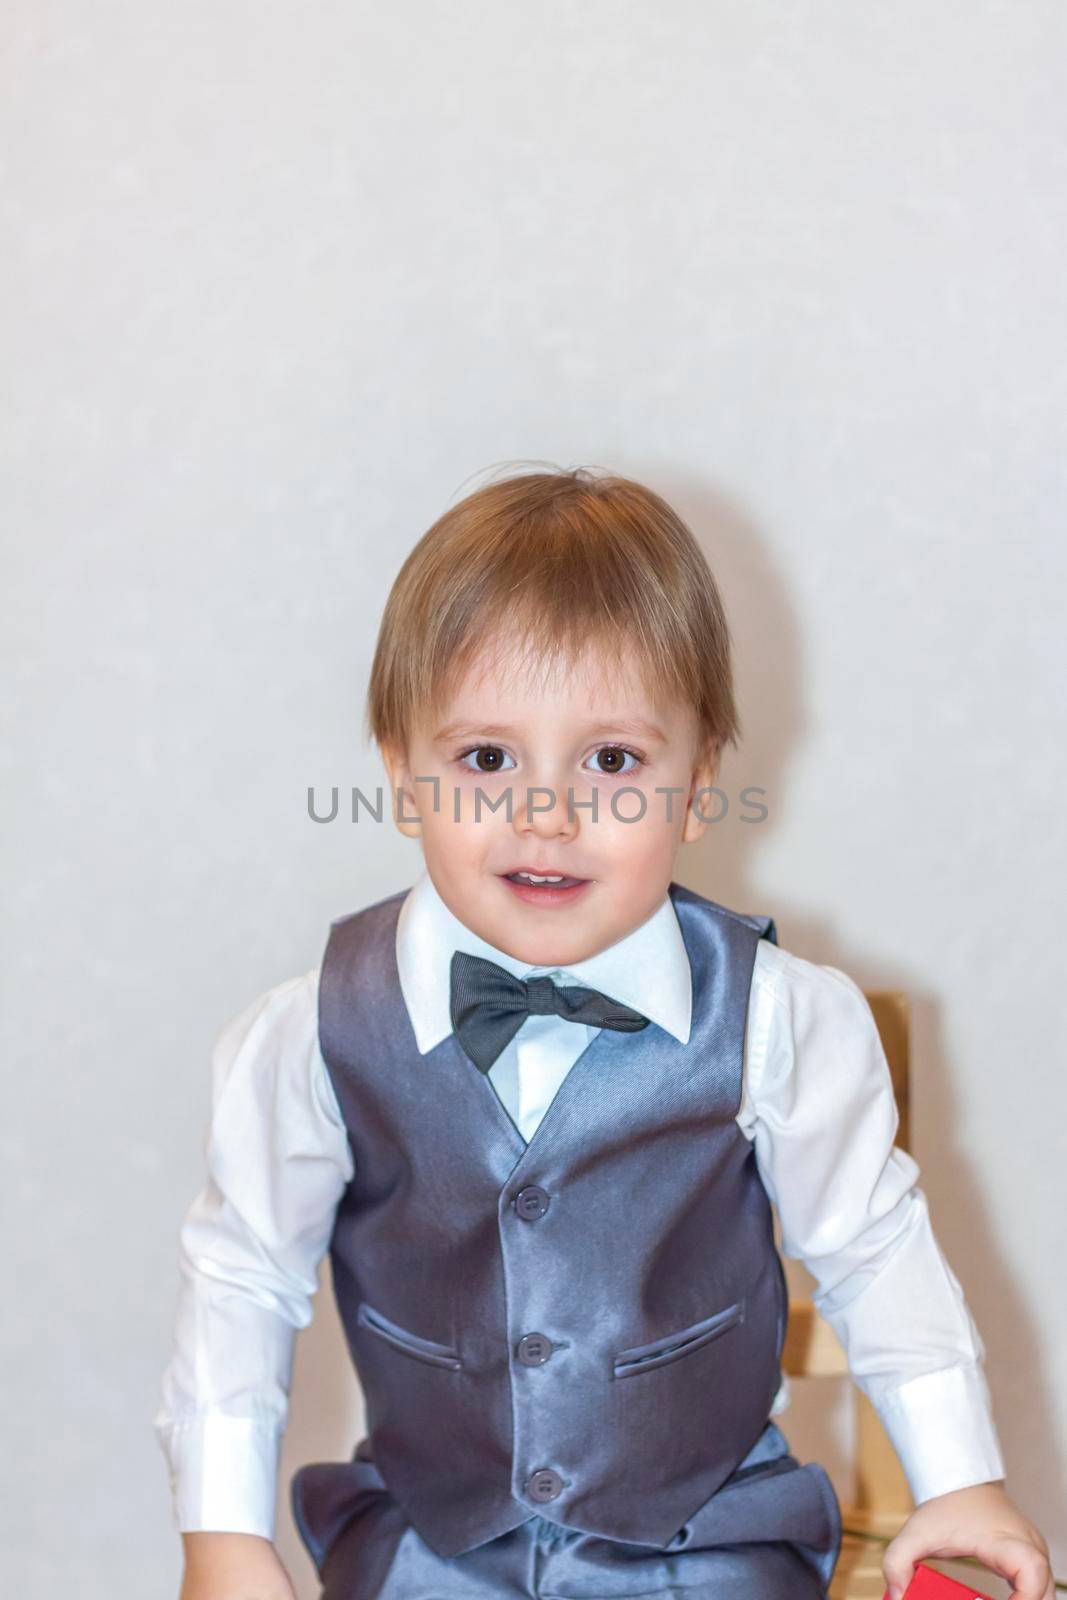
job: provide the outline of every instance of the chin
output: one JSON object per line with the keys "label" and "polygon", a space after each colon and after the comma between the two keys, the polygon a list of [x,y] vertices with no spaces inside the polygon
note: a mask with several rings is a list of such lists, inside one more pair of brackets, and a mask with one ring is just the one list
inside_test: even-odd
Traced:
{"label": "chin", "polygon": [[574,941],[550,930],[534,930],[517,926],[518,918],[494,920],[488,923],[483,919],[467,921],[467,926],[494,947],[532,966],[561,964],[561,947],[570,959],[577,959],[572,948]]}
{"label": "chin", "polygon": [[521,937],[512,936],[509,944],[498,944],[499,948],[508,949],[510,953],[532,966],[563,967],[583,960],[596,953],[609,940],[600,940],[592,933],[584,937],[577,937],[574,930],[560,929]]}

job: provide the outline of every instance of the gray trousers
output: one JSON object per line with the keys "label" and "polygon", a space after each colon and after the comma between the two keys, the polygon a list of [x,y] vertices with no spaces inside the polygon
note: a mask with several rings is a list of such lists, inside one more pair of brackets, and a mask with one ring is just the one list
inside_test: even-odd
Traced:
{"label": "gray trousers", "polygon": [[321,1600],[564,1600],[634,1600],[648,1596],[695,1600],[823,1600],[840,1550],[840,1509],[827,1473],[816,1464],[799,1465],[778,1428],[770,1422],[758,1442],[729,1480],[697,1509],[665,1548],[622,1542],[560,1526],[536,1515],[520,1526],[457,1557],[439,1557],[422,1540],[387,1489],[373,1461],[357,1462],[361,1488],[353,1513],[330,1544],[321,1569]]}

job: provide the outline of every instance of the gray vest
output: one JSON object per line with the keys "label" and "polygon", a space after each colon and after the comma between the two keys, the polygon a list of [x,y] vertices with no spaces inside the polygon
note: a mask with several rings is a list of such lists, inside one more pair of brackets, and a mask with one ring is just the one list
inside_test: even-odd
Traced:
{"label": "gray vest", "polygon": [[[654,1023],[634,1035],[602,1029],[572,1066],[527,1144],[486,1076],[465,1057],[452,1034],[420,1056],[399,984],[395,955],[396,922],[406,890],[332,923],[319,982],[319,1039],[350,1137],[355,1172],[338,1209],[329,1249],[336,1302],[366,1404],[367,1432],[353,1460],[371,1460],[421,1537],[441,1556],[456,1556],[537,1516],[589,1533],[662,1547],[732,1473],[764,1430],[779,1381],[788,1297],[752,1145],[738,1127],[747,1004],[758,939],[777,939],[770,917],[742,916],[674,883],[670,891],[693,973],[692,1028],[685,1045]],[[345,1519],[345,1462],[302,1466],[291,1484],[297,1524],[317,1558]]]}

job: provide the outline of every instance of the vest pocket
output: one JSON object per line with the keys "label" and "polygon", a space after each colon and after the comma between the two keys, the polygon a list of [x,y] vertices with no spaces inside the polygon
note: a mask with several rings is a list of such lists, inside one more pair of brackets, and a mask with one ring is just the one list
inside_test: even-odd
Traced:
{"label": "vest pocket", "polygon": [[743,1299],[734,1305],[673,1333],[647,1343],[617,1353],[613,1359],[613,1376],[619,1378],[649,1371],[678,1359],[701,1347],[743,1321],[745,1303]]}
{"label": "vest pocket", "polygon": [[356,1321],[404,1353],[434,1365],[458,1370],[462,1365],[457,1352],[449,1346],[420,1337],[390,1320],[364,1300],[358,1306]]}

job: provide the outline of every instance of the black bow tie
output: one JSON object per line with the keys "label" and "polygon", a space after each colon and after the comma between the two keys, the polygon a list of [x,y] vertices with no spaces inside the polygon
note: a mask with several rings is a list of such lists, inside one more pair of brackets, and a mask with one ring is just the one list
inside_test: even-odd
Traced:
{"label": "black bow tie", "polygon": [[637,1032],[648,1025],[649,1018],[596,990],[576,985],[556,985],[548,976],[521,980],[491,961],[458,950],[452,954],[450,970],[450,1011],[453,1028],[466,1055],[485,1074],[529,1015],[557,1015],[567,1021],[626,1032]]}

